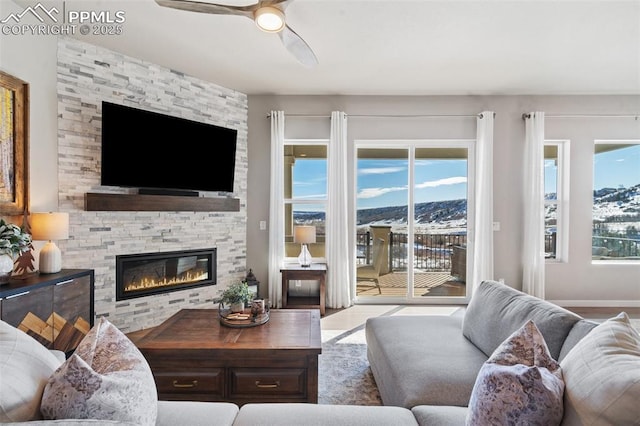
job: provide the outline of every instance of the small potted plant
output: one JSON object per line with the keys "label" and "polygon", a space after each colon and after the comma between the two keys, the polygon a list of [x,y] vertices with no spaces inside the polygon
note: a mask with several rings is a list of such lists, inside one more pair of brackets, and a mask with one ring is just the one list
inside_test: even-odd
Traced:
{"label": "small potted plant", "polygon": [[29,250],[31,246],[32,240],[31,235],[15,224],[5,222],[3,219],[0,219],[0,283],[8,281],[13,270],[14,258]]}
{"label": "small potted plant", "polygon": [[254,295],[249,289],[249,287],[246,281],[243,281],[234,283],[229,286],[222,292],[220,297],[215,302],[230,306],[229,307],[232,312],[243,312],[246,304],[250,302]]}

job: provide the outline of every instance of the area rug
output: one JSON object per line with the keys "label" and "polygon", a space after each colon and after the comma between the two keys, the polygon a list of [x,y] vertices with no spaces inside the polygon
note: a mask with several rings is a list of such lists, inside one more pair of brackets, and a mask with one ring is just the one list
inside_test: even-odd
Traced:
{"label": "area rug", "polygon": [[318,392],[318,403],[332,405],[383,405],[366,356],[367,344],[343,342],[351,334],[359,329],[355,329],[322,343],[322,352],[319,357]]}

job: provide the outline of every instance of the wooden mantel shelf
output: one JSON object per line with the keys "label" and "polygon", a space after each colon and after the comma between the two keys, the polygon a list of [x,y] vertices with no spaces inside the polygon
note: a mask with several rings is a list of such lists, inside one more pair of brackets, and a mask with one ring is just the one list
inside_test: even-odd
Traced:
{"label": "wooden mantel shelf", "polygon": [[120,194],[104,193],[85,193],[85,211],[199,211],[240,211],[240,205],[239,199],[235,198],[194,197],[184,196],[161,195]]}

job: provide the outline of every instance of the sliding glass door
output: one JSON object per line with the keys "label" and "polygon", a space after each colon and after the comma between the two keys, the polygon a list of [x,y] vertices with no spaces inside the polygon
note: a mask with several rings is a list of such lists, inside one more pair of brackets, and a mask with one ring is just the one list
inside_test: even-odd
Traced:
{"label": "sliding glass door", "polygon": [[469,267],[467,260],[467,227],[469,212],[471,141],[363,141],[356,143],[356,265],[356,295],[358,300],[417,301],[428,299],[466,297],[466,279]]}

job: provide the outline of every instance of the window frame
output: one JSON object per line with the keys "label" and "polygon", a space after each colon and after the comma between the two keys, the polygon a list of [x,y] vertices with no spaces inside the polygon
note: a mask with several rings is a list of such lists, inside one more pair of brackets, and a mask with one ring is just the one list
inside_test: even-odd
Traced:
{"label": "window frame", "polygon": [[570,162],[569,158],[570,146],[570,140],[564,139],[550,139],[544,141],[544,146],[555,146],[557,150],[556,200],[544,200],[545,211],[548,205],[556,205],[556,254],[555,258],[545,258],[545,263],[567,263],[569,260],[569,231],[570,179]]}

